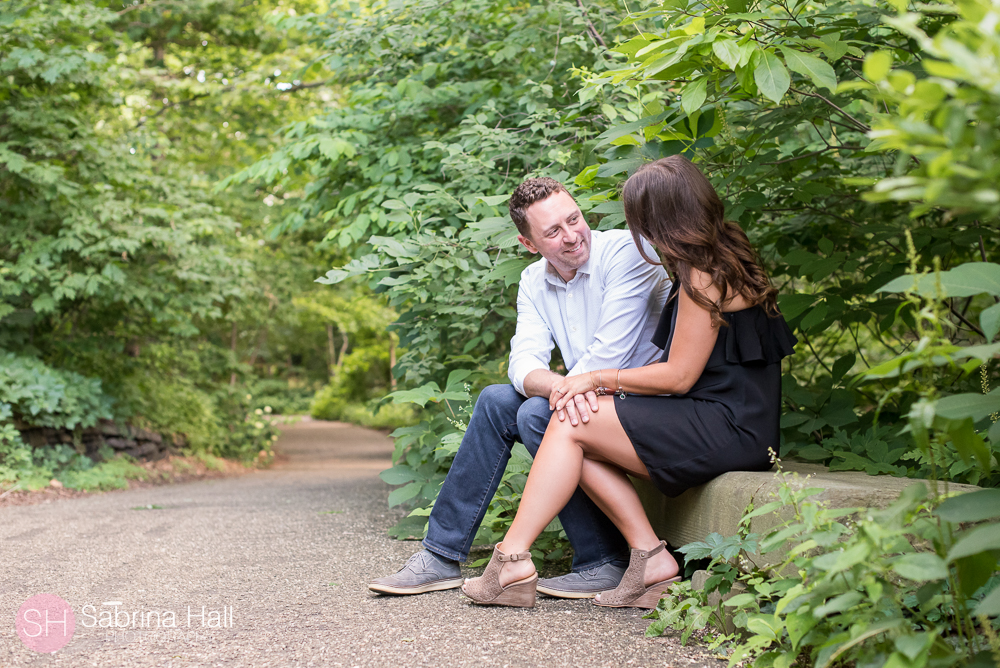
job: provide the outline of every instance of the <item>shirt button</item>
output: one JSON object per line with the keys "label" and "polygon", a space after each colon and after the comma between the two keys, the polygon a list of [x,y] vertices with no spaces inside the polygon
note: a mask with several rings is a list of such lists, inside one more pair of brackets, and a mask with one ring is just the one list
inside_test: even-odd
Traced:
{"label": "shirt button", "polygon": [[568,296],[570,298],[574,297],[573,296],[573,293],[569,293]]}
{"label": "shirt button", "polygon": [[571,329],[572,332],[577,332],[577,327],[575,326],[574,325]]}

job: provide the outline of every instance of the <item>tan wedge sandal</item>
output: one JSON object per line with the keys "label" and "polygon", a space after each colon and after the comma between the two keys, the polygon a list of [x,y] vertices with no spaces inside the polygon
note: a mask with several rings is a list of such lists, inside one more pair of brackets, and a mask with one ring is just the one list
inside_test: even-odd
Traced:
{"label": "tan wedge sandal", "polygon": [[475,603],[482,605],[502,605],[516,607],[534,607],[538,577],[537,572],[528,578],[511,583],[504,587],[499,584],[499,576],[504,563],[524,560],[532,558],[529,551],[509,555],[502,552],[497,545],[494,549],[492,557],[481,577],[467,580],[462,586],[462,592]]}
{"label": "tan wedge sandal", "polygon": [[631,549],[630,564],[617,588],[600,594],[600,600],[595,599],[593,604],[606,607],[634,607],[653,610],[668,591],[670,584],[681,580],[678,576],[645,587],[645,573],[646,561],[666,548],[666,542],[662,540],[657,547],[648,551]]}

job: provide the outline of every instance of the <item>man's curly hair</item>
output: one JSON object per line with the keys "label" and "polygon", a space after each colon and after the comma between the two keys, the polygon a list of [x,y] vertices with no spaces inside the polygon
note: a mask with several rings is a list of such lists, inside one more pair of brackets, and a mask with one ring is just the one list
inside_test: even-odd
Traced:
{"label": "man's curly hair", "polygon": [[530,239],[530,226],[526,217],[526,210],[534,203],[541,201],[558,192],[568,192],[563,184],[549,177],[541,177],[537,178],[530,178],[521,183],[515,190],[509,200],[509,213],[520,234]]}

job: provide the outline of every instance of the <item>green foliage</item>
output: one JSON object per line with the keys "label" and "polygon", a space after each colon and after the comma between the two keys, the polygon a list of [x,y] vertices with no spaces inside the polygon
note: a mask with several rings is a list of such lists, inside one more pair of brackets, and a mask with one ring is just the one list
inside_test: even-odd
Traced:
{"label": "green foliage", "polygon": [[[0,348],[50,371],[13,412],[27,426],[56,426],[44,416],[113,417],[154,426],[165,433],[185,433],[194,447],[249,457],[270,446],[272,433],[253,429],[252,408],[238,405],[244,381],[283,373],[287,385],[307,385],[326,377],[323,328],[301,317],[292,300],[329,261],[298,240],[279,248],[263,238],[271,217],[289,197],[288,191],[243,189],[221,198],[210,190],[214,182],[276,147],[273,128],[325,103],[329,90],[297,79],[321,75],[307,46],[295,44],[296,36],[267,21],[278,7],[306,12],[314,2],[207,0],[151,6],[91,0],[35,4],[17,0],[0,7],[0,215],[5,230],[0,241]],[[23,451],[5,416],[1,447],[23,464]],[[3,358],[0,371],[18,372],[27,362],[11,365]],[[317,97],[294,95],[295,90],[316,89]],[[286,184],[292,192],[303,184],[291,178]]]}
{"label": "green foliage", "polygon": [[[886,510],[832,509],[812,497],[821,491],[783,473],[777,501],[745,514],[740,524],[748,528],[752,518],[783,508],[792,512],[759,541],[760,553],[778,555],[772,570],[742,573],[733,563],[758,550],[755,537],[708,540],[683,547],[689,559],[711,557],[709,579],[703,592],[681,587],[654,612],[647,635],[658,635],[668,628],[684,629],[684,642],[696,631],[713,628],[712,645],[729,653],[729,665],[750,660],[756,666],[837,665],[962,666],[981,652],[990,653],[987,633],[980,626],[994,624],[983,617],[1000,615],[1000,577],[995,575],[997,560],[996,518],[1000,516],[996,490],[985,490],[941,500],[922,483],[914,483]],[[728,594],[738,581],[742,592],[710,606],[708,599],[712,593]],[[726,634],[724,620],[730,618],[735,632]],[[986,525],[969,525],[982,520],[993,520]],[[723,543],[728,550],[712,547]]]}
{"label": "green foliage", "polygon": [[254,408],[253,395],[243,394],[240,389],[225,389],[216,393],[215,402],[220,414],[226,418],[222,421],[226,426],[220,440],[211,448],[202,451],[207,456],[215,455],[247,461],[256,458],[269,458],[273,455],[271,448],[278,439],[278,432],[272,416],[272,410],[268,405],[263,408]]}
{"label": "green foliage", "polygon": [[41,485],[48,484],[53,471],[69,466],[78,468],[91,463],[68,447],[51,453],[57,460],[51,465],[46,463],[44,452],[34,452],[22,439],[16,426],[26,423],[48,427],[72,430],[92,426],[99,420],[111,418],[112,400],[102,391],[101,380],[88,378],[75,373],[52,369],[36,359],[0,351],[0,482],[10,482],[26,477],[43,479]]}
{"label": "green foliage", "polygon": [[369,428],[383,430],[395,430],[400,428],[411,427],[419,422],[419,411],[412,406],[391,404],[382,405],[376,400],[365,404],[354,402],[330,402],[324,411],[319,410],[312,416],[320,419],[337,420]]}
{"label": "green foliage", "polygon": [[[908,235],[912,274],[886,287],[903,291],[913,311],[918,339],[913,349],[865,373],[866,378],[887,381],[879,407],[904,391],[915,395],[905,429],[931,482],[911,485],[886,510],[831,509],[810,497],[822,491],[791,483],[784,476],[776,501],[745,514],[741,523],[748,529],[754,516],[791,509],[792,515],[760,540],[760,553],[780,555],[771,571],[740,574],[732,561],[741,551],[756,552],[756,541],[733,539],[728,551],[709,548],[722,537],[680,548],[692,559],[711,556],[711,576],[703,593],[686,590],[657,613],[649,634],[658,634],[668,627],[685,629],[684,638],[712,623],[722,633],[713,643],[731,646],[730,665],[749,659],[757,666],[788,666],[806,659],[818,667],[854,661],[864,665],[964,665],[982,651],[990,655],[988,616],[1000,616],[1000,575],[997,567],[1000,554],[1000,490],[987,489],[947,499],[937,485],[940,478],[990,479],[996,466],[996,456],[974,427],[1000,408],[1000,393],[942,396],[937,381],[941,366],[962,371],[962,363],[977,369],[995,346],[962,347],[953,345],[946,336],[948,325],[941,302],[964,272],[916,274],[917,254]],[[713,592],[727,593],[738,579],[747,590],[712,607],[706,597]],[[886,465],[894,457],[883,440],[867,448]],[[725,635],[725,607],[743,636]],[[838,450],[835,455],[844,459],[862,456],[855,451]],[[997,265],[979,265],[977,272],[1000,270]]]}
{"label": "green foliage", "polygon": [[[393,499],[425,507],[434,498],[452,457],[441,444],[456,444],[457,396],[448,396],[455,372],[464,372],[456,393],[467,380],[475,389],[505,377],[502,369],[515,318],[512,285],[529,260],[514,248],[516,234],[501,207],[510,191],[527,173],[546,173],[566,179],[586,166],[588,151],[579,149],[606,125],[600,107],[620,97],[622,115],[634,117],[637,104],[627,94],[583,102],[575,97],[572,65],[600,68],[611,6],[598,3],[584,9],[571,2],[519,5],[483,0],[436,4],[406,0],[390,0],[364,8],[339,2],[327,14],[285,17],[278,25],[310,34],[341,89],[341,104],[286,128],[284,147],[224,183],[238,184],[248,180],[281,186],[288,180],[307,173],[312,182],[275,231],[294,234],[321,230],[325,244],[349,250],[355,259],[319,281],[336,285],[351,277],[365,278],[399,315],[393,329],[399,334],[401,353],[393,374],[407,386],[393,400],[435,404],[420,424],[397,432],[396,462],[420,471],[420,478],[393,492]],[[419,516],[393,530],[402,535],[418,534],[425,520]]]}
{"label": "green foliage", "polygon": [[[803,342],[784,380],[783,451],[844,469],[921,476],[929,470],[915,449],[884,427],[906,417],[918,395],[904,387],[879,406],[869,388],[852,381],[857,374],[915,346],[915,305],[881,288],[908,268],[904,234],[911,233],[922,266],[940,257],[943,267],[969,274],[979,289],[946,294],[953,342],[966,345],[992,341],[998,314],[980,271],[988,249],[997,248],[999,222],[995,205],[995,166],[989,150],[1000,136],[992,74],[980,76],[995,60],[996,26],[980,19],[993,9],[987,1],[924,6],[922,15],[871,4],[754,2],[738,8],[687,0],[638,11],[623,23],[637,26],[639,35],[612,49],[622,57],[619,68],[590,75],[582,98],[628,87],[650,101],[640,121],[619,124],[600,135],[601,164],[579,176],[594,188],[608,188],[647,157],[686,151],[707,172],[727,204],[727,215],[742,223],[779,283],[781,309]],[[938,382],[960,392],[974,390],[974,378],[939,370]],[[962,464],[941,469],[941,476],[970,482],[985,481]],[[959,37],[968,40],[961,50],[949,50]],[[918,203],[912,210],[898,205],[902,201]]]}
{"label": "green foliage", "polygon": [[66,468],[54,474],[66,488],[88,491],[118,489],[124,489],[128,487],[128,480],[133,479],[143,480],[149,477],[147,472],[124,455],[113,457],[92,465],[87,457],[79,458],[80,466]]}
{"label": "green foliage", "polygon": [[222,426],[212,396],[207,392],[197,387],[193,381],[183,375],[172,379],[152,377],[132,378],[125,387],[138,413],[144,417],[142,423],[149,428],[158,432],[183,434],[189,446],[194,450],[209,450],[222,438]]}
{"label": "green foliage", "polygon": [[313,385],[286,379],[280,379],[258,378],[249,380],[244,386],[248,394],[252,395],[252,407],[274,414],[286,416],[308,414],[311,401],[316,392],[317,388]]}
{"label": "green foliage", "polygon": [[70,429],[93,426],[100,419],[112,418],[112,401],[102,390],[100,379],[86,378],[76,373],[52,369],[36,359],[0,351],[0,407],[9,410],[8,416],[40,426]]}

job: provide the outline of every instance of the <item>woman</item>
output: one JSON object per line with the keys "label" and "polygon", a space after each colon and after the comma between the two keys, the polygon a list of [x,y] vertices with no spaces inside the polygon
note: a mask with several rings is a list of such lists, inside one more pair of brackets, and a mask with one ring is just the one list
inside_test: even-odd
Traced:
{"label": "woman", "polygon": [[[515,520],[481,577],[467,580],[462,591],[478,604],[534,606],[537,578],[528,548],[568,501],[578,484],[609,517],[633,547],[630,564],[618,588],[598,596],[594,602],[603,606],[654,608],[680,568],[654,533],[628,475],[650,480],[669,497],[732,470],[766,471],[771,465],[768,448],[778,448],[780,407],[780,360],[791,353],[796,340],[776,307],[776,293],[740,227],[724,219],[724,206],[706,177],[684,156],[672,156],[643,166],[626,182],[622,196],[628,225],[642,253],[641,236],[655,245],[675,280],[653,341],[665,349],[660,363],[633,369],[604,369],[561,379],[554,387],[548,402],[555,412],[533,464]],[[600,408],[587,423],[573,427],[563,410],[575,395],[595,390],[601,395]]]}

